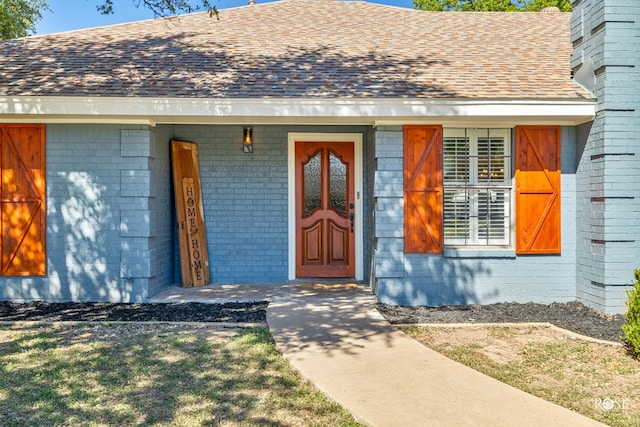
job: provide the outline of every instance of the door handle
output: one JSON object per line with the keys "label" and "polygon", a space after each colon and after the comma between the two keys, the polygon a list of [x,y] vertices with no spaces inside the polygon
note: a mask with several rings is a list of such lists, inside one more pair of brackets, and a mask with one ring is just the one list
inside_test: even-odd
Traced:
{"label": "door handle", "polygon": [[355,215],[354,213],[350,213],[349,217],[350,219],[350,232],[353,233],[354,233],[354,223]]}

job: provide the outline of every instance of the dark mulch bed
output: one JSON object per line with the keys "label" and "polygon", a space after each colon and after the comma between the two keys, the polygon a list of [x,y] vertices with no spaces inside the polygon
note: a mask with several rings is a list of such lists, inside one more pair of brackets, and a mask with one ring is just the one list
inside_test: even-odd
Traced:
{"label": "dark mulch bed", "polygon": [[595,338],[619,342],[623,336],[622,327],[624,323],[624,315],[608,316],[591,309],[578,302],[554,303],[549,305],[530,303],[523,304],[511,303],[500,303],[485,305],[452,306],[432,307],[401,307],[384,304],[377,304],[377,308],[380,312],[391,324],[437,323],[459,323],[548,322],[560,327],[577,333]]}
{"label": "dark mulch bed", "polygon": [[[210,303],[125,304],[95,303],[52,303],[38,302],[22,303],[0,302],[0,321],[155,321],[261,323],[266,322],[266,310],[268,302],[210,304]],[[564,304],[555,303],[548,305],[529,303],[525,304],[505,303],[482,305],[430,307],[404,307],[382,304],[377,304],[377,308],[388,321],[393,324],[438,323],[464,323],[549,322],[559,327],[595,338],[620,342],[622,335],[623,316],[606,316],[579,303],[573,302]]]}
{"label": "dark mulch bed", "polygon": [[75,302],[63,303],[29,302],[25,303],[0,302],[0,321],[160,321],[183,322],[219,322],[242,323],[266,323],[266,314],[267,302],[259,302],[243,303],[239,302],[214,304],[204,303],[155,303],[151,304],[129,303],[79,303]]}

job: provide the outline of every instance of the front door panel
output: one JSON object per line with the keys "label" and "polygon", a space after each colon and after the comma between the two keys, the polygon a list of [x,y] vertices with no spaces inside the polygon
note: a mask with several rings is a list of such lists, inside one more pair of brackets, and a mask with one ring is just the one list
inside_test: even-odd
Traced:
{"label": "front door panel", "polygon": [[355,220],[354,197],[354,151],[352,142],[295,142],[296,202],[296,277],[353,277],[355,273],[355,241],[354,228]]}

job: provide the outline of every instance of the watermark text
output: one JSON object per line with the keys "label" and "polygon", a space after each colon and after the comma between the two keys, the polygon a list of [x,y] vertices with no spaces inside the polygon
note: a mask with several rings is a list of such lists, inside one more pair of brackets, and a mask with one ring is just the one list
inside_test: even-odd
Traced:
{"label": "watermark text", "polygon": [[606,412],[614,410],[627,410],[630,405],[629,399],[621,398],[614,398],[607,397],[603,398],[594,398],[594,405],[595,409],[601,410]]}

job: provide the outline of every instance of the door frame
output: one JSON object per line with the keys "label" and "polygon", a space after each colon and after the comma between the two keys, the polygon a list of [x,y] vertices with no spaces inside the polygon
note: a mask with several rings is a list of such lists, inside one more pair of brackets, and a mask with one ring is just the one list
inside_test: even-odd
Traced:
{"label": "door frame", "polygon": [[359,133],[302,133],[294,132],[288,134],[288,280],[296,280],[296,230],[295,207],[296,196],[295,187],[295,142],[352,142],[354,150],[355,219],[355,280],[360,281],[364,279],[363,270],[363,195],[363,136]]}

